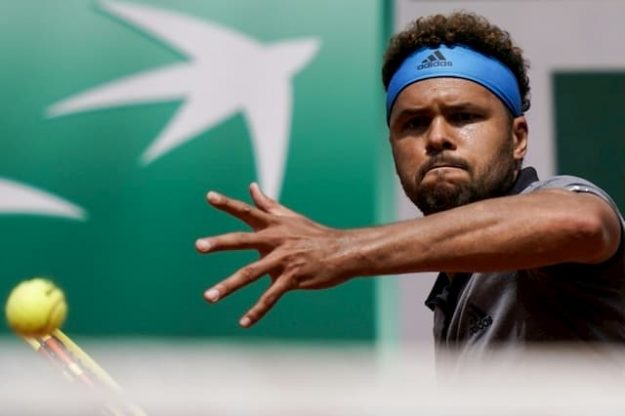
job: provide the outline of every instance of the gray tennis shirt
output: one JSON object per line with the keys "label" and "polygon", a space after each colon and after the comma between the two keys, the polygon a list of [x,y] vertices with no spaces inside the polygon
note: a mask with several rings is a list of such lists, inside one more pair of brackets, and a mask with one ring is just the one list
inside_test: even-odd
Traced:
{"label": "gray tennis shirt", "polygon": [[566,263],[542,268],[484,273],[467,273],[455,276],[451,284],[444,272],[439,275],[426,303],[434,312],[434,333],[437,351],[446,350],[459,352],[469,349],[474,353],[489,347],[508,346],[521,347],[529,343],[554,342],[620,343],[625,342],[625,251],[623,241],[623,219],[616,205],[604,191],[586,180],[570,176],[557,176],[540,182],[534,169],[527,168],[522,170],[516,183],[509,194],[523,194],[541,189],[556,188],[595,194],[609,203],[621,218],[621,243],[615,255],[606,262],[596,265]]}

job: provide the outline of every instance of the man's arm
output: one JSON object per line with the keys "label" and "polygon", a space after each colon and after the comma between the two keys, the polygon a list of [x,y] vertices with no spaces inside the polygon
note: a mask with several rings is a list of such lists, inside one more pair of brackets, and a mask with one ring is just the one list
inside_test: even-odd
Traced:
{"label": "man's arm", "polygon": [[255,206],[210,192],[208,196],[209,203],[247,223],[254,231],[247,233],[233,233],[199,239],[196,248],[203,253],[225,250],[256,249],[262,254],[259,260],[244,267],[205,292],[207,300],[215,302],[266,274],[271,274],[273,283],[239,323],[246,328],[259,320],[285,292],[296,289],[314,289],[330,287],[357,276],[393,274],[424,271],[469,271],[473,272],[530,268],[566,262],[599,263],[609,259],[616,251],[620,242],[621,225],[618,216],[607,202],[595,195],[556,189],[542,190],[527,194],[485,200],[422,218],[375,227],[349,230],[337,230],[320,225],[266,197],[254,183],[249,189]]}

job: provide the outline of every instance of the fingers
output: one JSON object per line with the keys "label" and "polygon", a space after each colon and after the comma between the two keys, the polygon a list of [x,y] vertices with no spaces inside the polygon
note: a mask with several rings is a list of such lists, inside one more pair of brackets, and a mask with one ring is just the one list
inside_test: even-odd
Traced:
{"label": "fingers", "polygon": [[224,196],[213,191],[210,191],[207,195],[208,202],[216,208],[236,217],[243,221],[255,229],[263,227],[269,222],[269,215],[261,210],[244,202]]}
{"label": "fingers", "polygon": [[250,184],[249,191],[252,198],[256,206],[263,210],[268,212],[272,210],[277,205],[276,201],[270,198],[263,193],[257,183],[253,182],[255,183]]}
{"label": "fingers", "polygon": [[222,299],[237,290],[256,280],[260,277],[269,272],[279,265],[279,259],[275,256],[269,255],[240,269],[232,275],[209,289],[204,294],[204,298],[209,302],[214,303]]}
{"label": "fingers", "polygon": [[[204,294],[205,299],[212,303],[219,301],[230,294],[269,273],[275,275],[283,270],[283,259],[271,251],[276,247],[275,234],[271,243],[273,225],[279,226],[296,220],[287,218],[280,219],[279,216],[290,217],[303,217],[264,194],[256,183],[251,183],[250,188],[250,194],[254,202],[255,206],[219,194],[215,192],[209,192],[207,196],[208,202],[216,208],[236,217],[251,226],[255,232],[239,232],[224,234],[218,236],[202,238],[196,241],[196,247],[199,252],[205,253],[223,250],[256,249],[265,257],[240,269],[231,276],[210,288]],[[297,287],[296,281],[290,275],[280,275],[264,293],[257,302],[240,320],[240,325],[246,328],[251,326],[263,317],[275,304],[284,293]]]}
{"label": "fingers", "polygon": [[250,194],[256,206],[262,210],[271,214],[280,215],[297,215],[296,213],[282,205],[273,199],[264,194],[260,188],[257,183],[252,183],[249,188]]}
{"label": "fingers", "polygon": [[201,253],[213,252],[227,250],[264,249],[268,244],[262,239],[262,235],[258,233],[238,232],[234,232],[212,237],[203,238],[196,240],[195,245],[196,249]]}
{"label": "fingers", "polygon": [[259,321],[276,303],[285,293],[294,288],[292,281],[289,277],[283,275],[274,282],[267,291],[265,291],[256,304],[243,316],[239,322],[240,326],[247,328]]}

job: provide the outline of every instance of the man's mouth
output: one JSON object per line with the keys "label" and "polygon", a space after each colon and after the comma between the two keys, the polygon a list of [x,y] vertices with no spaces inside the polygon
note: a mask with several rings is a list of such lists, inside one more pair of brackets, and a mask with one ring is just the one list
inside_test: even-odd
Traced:
{"label": "man's mouth", "polygon": [[461,166],[452,164],[438,164],[429,168],[428,171],[441,168],[449,168],[464,169]]}
{"label": "man's mouth", "polygon": [[438,171],[442,174],[444,174],[445,169],[453,170],[458,169],[466,171],[470,171],[467,163],[461,160],[455,160],[446,158],[444,159],[435,160],[431,160],[424,166],[423,166],[418,177],[417,183],[421,183],[428,174],[428,173]]}
{"label": "man's mouth", "polygon": [[425,173],[427,174],[428,172],[440,169],[444,169],[448,168],[453,169],[459,169],[466,170],[466,166],[456,163],[451,163],[445,162],[447,163],[436,163],[426,169]]}

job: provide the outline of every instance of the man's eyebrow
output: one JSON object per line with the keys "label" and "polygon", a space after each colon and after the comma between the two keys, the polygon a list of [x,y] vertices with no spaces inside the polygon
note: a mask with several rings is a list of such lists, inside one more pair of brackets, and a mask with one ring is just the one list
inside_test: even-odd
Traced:
{"label": "man's eyebrow", "polygon": [[444,108],[448,109],[457,110],[472,110],[470,109],[476,110],[481,109],[484,107],[483,106],[475,103],[473,102],[467,101],[465,102],[453,103],[448,105],[444,105]]}
{"label": "man's eyebrow", "polygon": [[[419,107],[421,106],[410,106],[399,110],[396,114],[392,113],[389,125],[392,125],[399,120],[404,120],[407,118],[419,116],[426,116],[432,114],[432,109],[427,106]],[[461,111],[465,110],[480,111],[486,110],[483,105],[470,101],[458,101],[460,102],[446,104],[442,104],[442,112],[453,111]]]}

